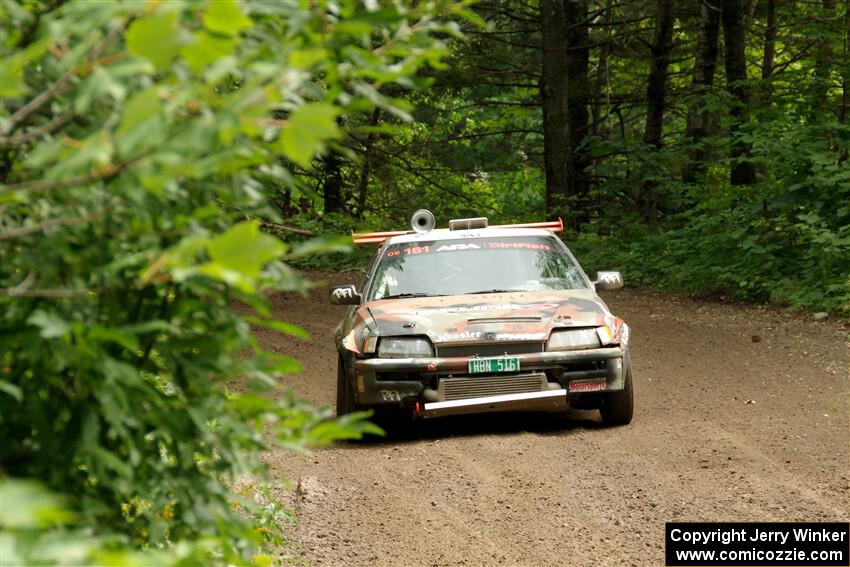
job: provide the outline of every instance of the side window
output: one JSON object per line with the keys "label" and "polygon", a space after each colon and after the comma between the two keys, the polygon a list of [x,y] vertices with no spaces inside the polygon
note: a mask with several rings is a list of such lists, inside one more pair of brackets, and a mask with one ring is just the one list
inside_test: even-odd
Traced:
{"label": "side window", "polygon": [[383,246],[378,246],[372,258],[367,265],[361,276],[359,283],[358,281],[357,289],[361,294],[365,295],[368,290],[366,288],[369,284],[369,278],[375,268],[381,257],[383,252]]}
{"label": "side window", "polygon": [[572,282],[572,287],[577,289],[588,288],[588,283],[580,266],[565,243],[559,239],[554,238],[557,242],[557,248],[562,251],[560,253],[565,263],[565,269],[564,278]]}
{"label": "side window", "polygon": [[399,259],[391,258],[384,258],[382,263],[380,263],[374,273],[374,277],[370,283],[371,287],[370,293],[368,297],[370,300],[383,298],[394,293],[399,283],[395,277],[398,273]]}

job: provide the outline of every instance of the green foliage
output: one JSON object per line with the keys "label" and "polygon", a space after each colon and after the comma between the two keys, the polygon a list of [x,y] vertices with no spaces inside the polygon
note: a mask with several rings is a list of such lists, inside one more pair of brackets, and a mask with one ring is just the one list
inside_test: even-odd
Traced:
{"label": "green foliage", "polygon": [[[166,550],[153,550],[137,551],[119,534],[94,534],[91,529],[79,523],[79,517],[69,508],[64,498],[33,481],[8,479],[0,479],[0,499],[4,505],[0,509],[0,557],[5,565],[13,566],[34,565],[66,565],[146,567],[153,565],[168,567],[211,564],[216,562],[214,541],[201,539],[191,543],[185,542]],[[262,558],[257,556],[254,563],[262,564]]]}
{"label": "green foliage", "polygon": [[[378,93],[381,85],[411,85],[420,66],[438,63],[446,49],[435,33],[455,31],[436,20],[435,5],[360,8],[356,3],[239,2],[232,0],[153,2],[4,2],[0,201],[0,475],[39,481],[40,485],[5,479],[0,487],[3,504],[25,498],[30,505],[0,519],[2,554],[35,563],[259,565],[269,563],[263,549],[280,542],[276,508],[232,491],[239,479],[264,473],[259,454],[273,444],[298,450],[380,431],[360,413],[334,420],[329,411],[300,402],[281,388],[280,376],[301,369],[299,361],[264,350],[253,335],[252,324],[269,327],[306,341],[304,329],[273,319],[267,294],[309,288],[291,263],[342,249],[337,239],[281,239],[260,229],[281,221],[266,197],[278,191],[300,192],[291,171],[311,169],[314,159],[342,136],[346,113],[377,107],[404,115],[409,107]],[[438,8],[451,12],[458,7],[442,2]]]}
{"label": "green foliage", "polygon": [[[839,123],[805,125],[791,117],[774,119],[751,127],[749,134],[753,143],[753,161],[764,165],[761,181],[743,190],[720,180],[708,180],[702,186],[675,181],[685,159],[683,146],[671,145],[660,152],[648,152],[639,146],[629,149],[627,170],[609,161],[604,164],[606,182],[595,193],[611,205],[584,233],[577,236],[577,250],[589,269],[621,269],[629,282],[695,293],[712,293],[761,302],[772,301],[792,308],[826,311],[845,316],[850,315],[850,298],[847,281],[850,265],[850,210],[844,204],[850,201],[850,171],[845,164],[850,146],[850,127]],[[636,192],[624,192],[622,187],[638,187],[644,178],[659,182],[659,194],[669,211],[657,227],[644,227],[630,203],[636,203]]]}
{"label": "green foliage", "polygon": [[602,236],[592,233],[579,234],[573,248],[587,270],[617,269],[623,271],[628,283],[659,287],[690,293],[725,295],[736,298],[762,302],[771,301],[791,307],[845,314],[850,313],[850,288],[847,283],[850,270],[850,229],[846,226],[832,231],[814,213],[801,214],[795,218],[767,219],[744,210],[708,215],[691,215],[682,218],[681,228],[669,228],[662,232],[626,232]]}

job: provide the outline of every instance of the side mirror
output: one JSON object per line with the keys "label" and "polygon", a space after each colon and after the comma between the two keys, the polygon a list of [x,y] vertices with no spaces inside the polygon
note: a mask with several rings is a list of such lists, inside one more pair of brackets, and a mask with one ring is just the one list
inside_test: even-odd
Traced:
{"label": "side mirror", "polygon": [[593,282],[594,286],[597,291],[607,291],[621,289],[624,284],[621,273],[617,271],[602,271],[597,272],[595,281]]}
{"label": "side mirror", "polygon": [[333,286],[329,293],[329,299],[331,304],[342,305],[358,305],[361,300],[361,296],[357,291],[355,286],[351,284]]}

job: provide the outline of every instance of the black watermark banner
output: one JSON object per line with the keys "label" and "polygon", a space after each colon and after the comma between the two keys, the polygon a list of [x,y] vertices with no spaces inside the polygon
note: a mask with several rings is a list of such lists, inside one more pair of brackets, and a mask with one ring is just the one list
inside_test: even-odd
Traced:
{"label": "black watermark banner", "polygon": [[666,523],[665,563],[669,567],[734,566],[739,567],[805,566],[810,567],[847,567],[850,563],[850,523],[699,523]]}

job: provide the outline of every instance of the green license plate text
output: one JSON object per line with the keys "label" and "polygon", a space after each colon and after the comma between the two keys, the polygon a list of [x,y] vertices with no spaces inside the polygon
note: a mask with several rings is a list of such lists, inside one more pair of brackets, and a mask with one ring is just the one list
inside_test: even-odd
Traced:
{"label": "green license plate text", "polygon": [[499,357],[495,358],[490,358],[470,359],[468,362],[468,372],[471,374],[494,373],[513,372],[520,370],[520,362],[518,358],[512,357]]}

